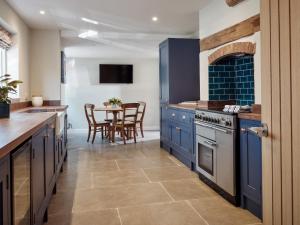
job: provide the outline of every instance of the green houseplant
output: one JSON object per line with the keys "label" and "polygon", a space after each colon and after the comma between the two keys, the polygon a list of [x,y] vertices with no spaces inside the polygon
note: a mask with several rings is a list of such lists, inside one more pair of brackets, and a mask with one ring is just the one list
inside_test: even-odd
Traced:
{"label": "green houseplant", "polygon": [[121,99],[116,98],[113,98],[109,99],[109,104],[113,107],[117,107],[117,106],[122,104],[122,103]]}
{"label": "green houseplant", "polygon": [[10,114],[10,106],[11,100],[9,96],[9,94],[13,94],[17,93],[17,86],[23,81],[17,80],[12,80],[11,75],[6,74],[1,76],[0,77],[0,118],[9,118]]}

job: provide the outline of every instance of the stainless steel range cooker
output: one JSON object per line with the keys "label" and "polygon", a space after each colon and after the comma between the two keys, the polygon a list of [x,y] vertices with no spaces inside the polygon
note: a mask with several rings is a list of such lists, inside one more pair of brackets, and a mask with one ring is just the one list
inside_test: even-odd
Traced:
{"label": "stainless steel range cooker", "polygon": [[199,174],[199,177],[213,188],[228,200],[234,204],[238,204],[237,187],[237,165],[236,161],[237,155],[236,151],[237,127],[236,115],[222,112],[223,111],[205,110],[200,109],[196,111],[195,119],[196,131],[196,169]]}

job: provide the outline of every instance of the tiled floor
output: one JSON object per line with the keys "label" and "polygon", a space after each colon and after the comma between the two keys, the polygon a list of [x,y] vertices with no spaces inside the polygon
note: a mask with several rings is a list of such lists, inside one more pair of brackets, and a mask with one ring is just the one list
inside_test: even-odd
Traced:
{"label": "tiled floor", "polygon": [[159,141],[155,140],[125,145],[111,145],[101,142],[99,137],[94,145],[88,144],[83,133],[69,134],[69,156],[58,182],[58,193],[53,196],[49,208],[49,225],[247,225],[261,224],[259,220],[247,211],[232,206],[199,180],[195,174],[159,147]]}

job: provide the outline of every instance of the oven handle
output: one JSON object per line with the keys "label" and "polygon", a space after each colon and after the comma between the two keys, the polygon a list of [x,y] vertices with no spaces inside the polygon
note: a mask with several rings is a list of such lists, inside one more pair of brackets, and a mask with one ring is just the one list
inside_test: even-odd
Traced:
{"label": "oven handle", "polygon": [[197,122],[195,122],[195,124],[205,127],[217,130],[218,131],[228,134],[232,133],[231,132],[231,131],[219,128],[218,127],[205,124]]}
{"label": "oven handle", "polygon": [[205,140],[204,143],[209,144],[211,146],[215,147],[217,144],[211,141]]}

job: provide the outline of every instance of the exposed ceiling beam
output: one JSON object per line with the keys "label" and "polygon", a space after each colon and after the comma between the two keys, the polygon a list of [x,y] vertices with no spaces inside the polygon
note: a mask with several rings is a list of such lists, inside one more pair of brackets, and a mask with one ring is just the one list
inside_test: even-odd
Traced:
{"label": "exposed ceiling beam", "polygon": [[228,6],[232,7],[238,4],[244,0],[226,0],[226,2],[228,5]]}

